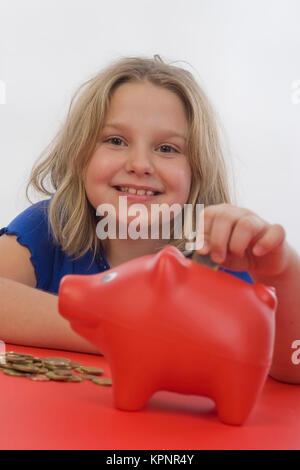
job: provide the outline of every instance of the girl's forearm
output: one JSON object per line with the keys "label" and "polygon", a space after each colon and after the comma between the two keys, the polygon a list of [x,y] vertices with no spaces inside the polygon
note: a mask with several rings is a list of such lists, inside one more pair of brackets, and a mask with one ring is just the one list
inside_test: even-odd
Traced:
{"label": "girl's forearm", "polygon": [[69,322],[62,317],[58,311],[58,296],[28,286],[12,280],[0,277],[0,339],[6,343],[45,348],[49,348],[81,352],[95,354],[100,354],[98,350],[71,329]]}
{"label": "girl's forearm", "polygon": [[280,381],[291,383],[300,384],[300,363],[296,364],[292,361],[292,357],[296,350],[292,348],[293,341],[300,340],[300,258],[296,250],[290,247],[289,261],[285,270],[279,275],[274,277],[262,278],[256,276],[255,273],[250,272],[255,282],[259,282],[275,287],[278,300],[278,305],[276,313],[276,328],[274,353],[270,376]]}

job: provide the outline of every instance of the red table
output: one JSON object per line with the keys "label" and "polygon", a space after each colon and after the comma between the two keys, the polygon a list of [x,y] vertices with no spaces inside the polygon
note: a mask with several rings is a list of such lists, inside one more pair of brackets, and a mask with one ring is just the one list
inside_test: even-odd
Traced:
{"label": "red table", "polygon": [[[79,383],[53,382],[36,382],[26,378],[8,376],[0,372],[1,401],[0,406],[0,449],[83,449],[128,450],[169,449],[183,450],[214,449],[300,449],[300,386],[278,382],[269,377],[260,398],[245,424],[240,427],[225,425],[218,420],[214,402],[208,398],[184,395],[168,392],[157,392],[149,401],[145,409],[138,412],[130,412],[114,409],[112,387],[99,386],[87,381]],[[85,365],[102,367],[105,372],[104,376],[111,377],[108,364],[103,356],[48,349],[42,349],[6,344],[6,350],[33,354],[40,357],[53,356],[62,356]]]}

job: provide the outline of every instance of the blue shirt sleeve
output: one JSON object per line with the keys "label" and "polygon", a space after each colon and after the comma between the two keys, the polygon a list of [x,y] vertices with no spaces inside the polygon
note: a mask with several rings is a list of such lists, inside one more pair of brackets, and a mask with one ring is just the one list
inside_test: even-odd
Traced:
{"label": "blue shirt sleeve", "polygon": [[[234,276],[242,280],[251,284],[254,284],[254,282],[250,275],[247,271],[234,271],[221,267],[219,267],[218,270],[225,272]],[[185,256],[188,258],[192,258],[192,253]]]}
{"label": "blue shirt sleeve", "polygon": [[55,294],[58,294],[60,282],[63,277],[68,274],[95,274],[110,269],[103,253],[99,253],[94,261],[92,250],[90,250],[84,255],[78,259],[74,259],[66,254],[62,249],[60,245],[54,243],[48,216],[49,203],[52,199],[47,199],[34,204],[26,209],[10,222],[8,226],[0,229],[0,236],[4,233],[9,235],[13,234],[17,236],[17,241],[22,245],[27,247],[31,254],[30,259],[34,268],[37,280],[36,288]]}
{"label": "blue shirt sleeve", "polygon": [[248,272],[246,271],[232,271],[225,268],[219,267],[219,270],[226,272],[234,276],[251,284],[254,284],[254,282],[252,278]]}
{"label": "blue shirt sleeve", "polygon": [[52,274],[54,250],[54,246],[51,242],[50,230],[48,226],[48,210],[49,200],[44,200],[32,205],[26,209],[10,222],[9,225],[0,229],[0,236],[4,233],[10,235],[12,234],[17,236],[17,241],[22,245],[28,248],[31,254],[30,259],[34,267],[37,280],[36,288],[42,289],[46,289],[49,284]]}

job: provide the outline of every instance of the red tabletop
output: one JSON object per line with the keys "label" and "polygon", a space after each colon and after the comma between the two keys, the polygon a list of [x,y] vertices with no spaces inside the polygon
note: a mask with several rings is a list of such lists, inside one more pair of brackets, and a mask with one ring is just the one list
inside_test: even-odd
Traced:
{"label": "red tabletop", "polygon": [[[112,387],[97,386],[89,381],[78,383],[54,382],[38,382],[22,377],[11,377],[0,372],[0,388],[1,392],[0,413],[0,449],[72,449],[139,450],[158,449],[162,450],[237,449],[300,449],[300,386],[282,383],[268,377],[263,392],[249,417],[243,426],[231,426],[221,423],[218,419],[214,402],[208,398],[167,392],[157,392],[149,401],[143,410],[131,412],[114,409]],[[6,344],[6,350],[27,353],[42,357],[51,356],[62,356],[89,366],[98,366],[104,369],[104,377],[111,377],[109,366],[103,356],[48,349],[42,349]]]}

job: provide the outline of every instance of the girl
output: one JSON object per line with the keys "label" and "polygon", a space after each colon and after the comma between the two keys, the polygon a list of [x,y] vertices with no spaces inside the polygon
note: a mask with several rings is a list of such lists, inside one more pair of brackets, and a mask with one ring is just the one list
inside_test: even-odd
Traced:
{"label": "girl", "polygon": [[[190,73],[183,69],[164,63],[158,55],[152,59],[131,57],[116,61],[80,87],[72,100],[66,121],[46,152],[46,158],[33,169],[26,193],[31,186],[51,198],[32,205],[0,231],[0,293],[2,301],[0,312],[0,334],[2,340],[12,343],[98,353],[92,346],[76,334],[58,313],[57,296],[60,280],[66,274],[93,274],[116,266],[136,257],[156,252],[166,243],[173,244],[185,254],[185,235],[178,241],[171,230],[170,240],[117,238],[100,241],[96,232],[98,206],[103,203],[112,205],[119,214],[120,196],[127,196],[128,206],[133,202],[142,202],[149,212],[152,204],[192,204],[194,209],[197,203],[204,203],[205,244],[199,254],[207,254],[226,271],[249,282],[262,282],[275,287],[279,299],[274,357],[271,375],[279,380],[300,383],[300,368],[291,361],[291,344],[300,337],[299,290],[300,258],[293,248],[287,244],[284,228],[278,224],[270,224],[249,210],[232,205],[223,155],[214,114],[206,96]],[[50,178],[52,188],[47,190],[45,178]],[[85,88],[72,107],[74,99],[84,85]]]}

